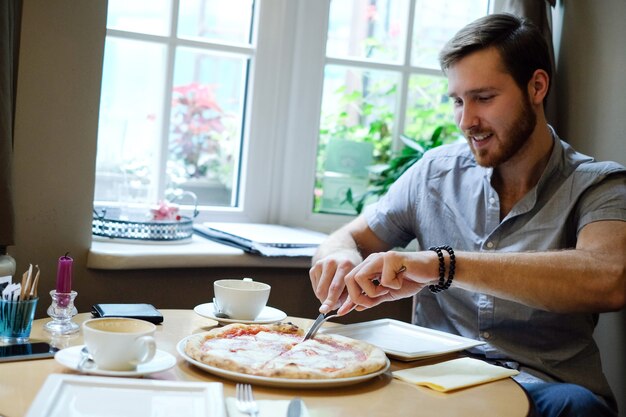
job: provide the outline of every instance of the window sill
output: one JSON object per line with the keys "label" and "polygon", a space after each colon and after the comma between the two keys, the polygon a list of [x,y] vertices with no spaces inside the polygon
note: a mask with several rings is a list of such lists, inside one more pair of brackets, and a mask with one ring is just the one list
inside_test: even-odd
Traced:
{"label": "window sill", "polygon": [[170,244],[138,242],[129,243],[116,241],[109,242],[93,240],[88,256],[87,267],[93,269],[115,270],[138,269],[187,268],[220,267],[261,267],[284,268],[310,268],[310,258],[302,257],[293,258],[285,257],[269,258],[246,253],[242,250],[215,242],[193,234],[191,242]]}

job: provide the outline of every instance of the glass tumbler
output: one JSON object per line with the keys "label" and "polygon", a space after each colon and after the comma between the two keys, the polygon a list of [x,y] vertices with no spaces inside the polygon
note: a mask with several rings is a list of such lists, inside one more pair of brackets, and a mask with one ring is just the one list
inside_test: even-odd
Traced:
{"label": "glass tumbler", "polygon": [[0,299],[0,339],[6,343],[23,343],[28,341],[30,334],[38,298],[34,298],[26,300],[12,301]]}

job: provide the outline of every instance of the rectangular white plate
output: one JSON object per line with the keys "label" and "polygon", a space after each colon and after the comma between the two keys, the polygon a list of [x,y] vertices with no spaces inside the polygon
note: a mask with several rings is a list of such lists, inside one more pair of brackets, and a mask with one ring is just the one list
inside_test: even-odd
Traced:
{"label": "rectangular white plate", "polygon": [[224,417],[225,413],[222,383],[189,382],[86,376],[78,375],[50,374],[30,407],[26,417],[56,417],[79,416],[153,417],[176,416],[201,417]]}
{"label": "rectangular white plate", "polygon": [[431,357],[462,350],[482,344],[483,342],[439,331],[418,326],[392,319],[382,319],[373,321],[346,325],[339,327],[322,328],[319,332],[338,334],[355,339],[365,341],[382,349],[388,356],[407,361]]}

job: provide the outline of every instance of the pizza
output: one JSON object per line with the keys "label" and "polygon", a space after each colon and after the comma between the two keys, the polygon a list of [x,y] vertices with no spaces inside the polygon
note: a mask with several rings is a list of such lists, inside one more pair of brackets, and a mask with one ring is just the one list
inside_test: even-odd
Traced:
{"label": "pizza", "polygon": [[200,334],[194,335],[188,338],[184,348],[186,354],[193,359],[209,366],[244,374],[267,377],[297,379],[328,379],[352,377],[370,374],[386,367],[388,360],[382,350],[368,343],[333,334],[317,334],[314,338],[304,341],[304,330],[290,323],[283,323],[263,325],[255,324],[248,325],[235,323]]}

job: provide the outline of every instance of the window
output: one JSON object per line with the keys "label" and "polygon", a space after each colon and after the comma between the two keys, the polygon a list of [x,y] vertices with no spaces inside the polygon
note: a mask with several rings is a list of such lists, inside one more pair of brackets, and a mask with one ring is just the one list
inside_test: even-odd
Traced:
{"label": "window", "polygon": [[348,220],[355,210],[344,203],[346,188],[358,192],[367,188],[369,168],[385,161],[399,146],[398,135],[420,136],[451,116],[451,106],[446,103],[445,83],[435,59],[442,44],[465,23],[488,12],[488,0],[340,0],[295,2],[288,0],[109,0],[109,6],[101,98],[94,206],[141,210],[171,195],[172,190],[192,191],[198,196],[199,220],[275,222],[330,231]]}
{"label": "window", "polygon": [[368,188],[372,172],[389,160],[397,146],[397,137],[401,134],[420,139],[429,138],[436,127],[452,121],[452,107],[448,104],[446,79],[441,76],[437,57],[445,42],[464,24],[486,13],[487,1],[460,2],[456,1],[362,0],[332,0],[330,6],[323,89],[314,208],[316,213],[354,214],[356,209],[345,201],[348,189],[354,195],[364,194]]}
{"label": "window", "polygon": [[253,0],[229,1],[229,7],[222,7],[223,3],[215,0],[169,1],[115,1],[109,1],[108,30],[105,48],[97,165],[96,200],[123,203],[141,203],[155,202],[172,190],[180,189],[195,192],[201,205],[231,207],[238,206],[239,167],[244,121],[244,109],[250,64],[255,52],[252,45],[253,15]]}

